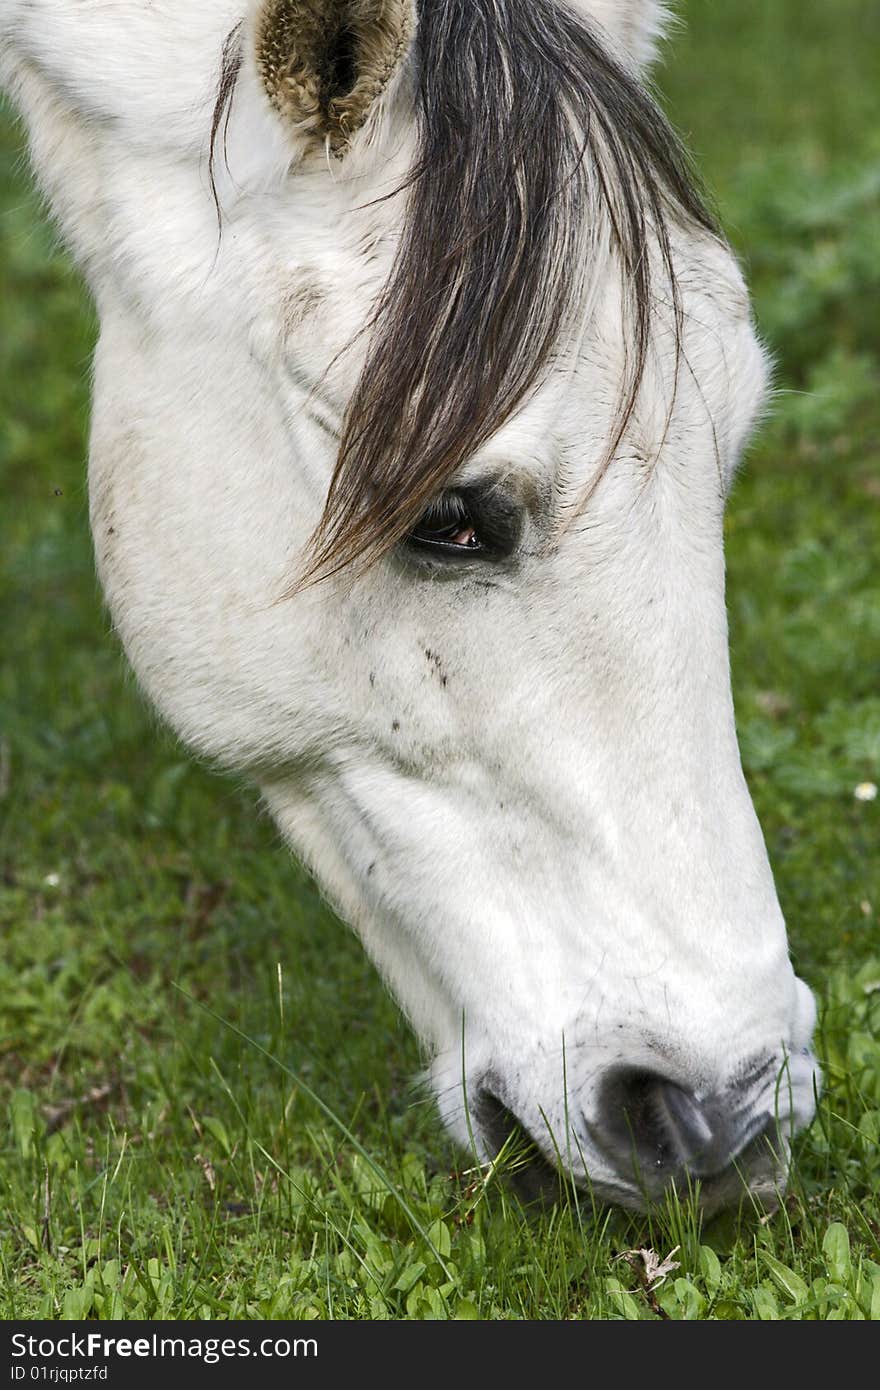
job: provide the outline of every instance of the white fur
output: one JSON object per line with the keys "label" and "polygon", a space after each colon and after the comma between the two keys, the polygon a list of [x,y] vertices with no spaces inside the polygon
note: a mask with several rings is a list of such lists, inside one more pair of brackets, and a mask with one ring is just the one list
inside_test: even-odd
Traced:
{"label": "white fur", "polygon": [[571,8],[584,14],[600,28],[619,55],[639,70],[644,70],[656,59],[658,47],[670,23],[669,6],[662,0],[567,0]]}
{"label": "white fur", "polygon": [[[737,750],[728,666],[722,542],[723,497],[766,385],[740,272],[726,247],[696,236],[677,246],[684,293],[686,361],[660,462],[647,466],[667,423],[672,354],[661,330],[634,425],[588,507],[549,545],[533,520],[518,570],[487,584],[422,576],[395,562],[286,597],[327,490],[337,431],[366,349],[362,339],[338,356],[362,326],[393,261],[402,201],[375,202],[409,166],[413,145],[404,105],[389,103],[380,137],[362,138],[344,164],[301,158],[267,105],[248,55],[231,112],[221,238],[207,178],[207,142],[224,38],[241,17],[241,0],[0,0],[4,71],[29,122],[35,166],[100,308],[90,469],[91,513],[99,571],[113,619],[143,688],[167,720],[198,752],[254,778],[291,844],[359,934],[427,1047],[444,1122],[467,1141],[466,1097],[491,1073],[507,1104],[551,1151],[547,1123],[577,1176],[587,1171],[599,1190],[634,1203],[572,1115],[595,1119],[599,1080],[611,1063],[661,1068],[698,1097],[719,1093],[755,1054],[791,1059],[782,1116],[798,1129],[813,1112],[812,999],[789,965],[784,924]],[[554,498],[560,524],[589,487],[610,434],[624,366],[616,276],[599,268],[576,362],[560,368],[466,470],[509,470],[512,486]],[[589,9],[642,63],[657,31],[661,7],[590,0]]]}

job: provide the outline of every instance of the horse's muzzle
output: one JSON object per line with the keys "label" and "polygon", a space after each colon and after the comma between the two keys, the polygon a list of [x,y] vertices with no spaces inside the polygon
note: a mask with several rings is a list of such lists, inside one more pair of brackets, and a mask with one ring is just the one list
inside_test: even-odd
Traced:
{"label": "horse's muzzle", "polygon": [[580,1185],[592,1187],[599,1197],[638,1209],[662,1197],[667,1189],[696,1193],[706,1211],[730,1204],[750,1192],[772,1204],[782,1186],[791,1128],[775,1077],[779,1064],[769,1057],[758,1062],[732,1084],[713,1095],[699,1096],[666,1076],[640,1068],[611,1067],[598,1088],[596,1106],[590,1119],[569,1115],[569,1138],[548,1134],[546,1143],[531,1134],[491,1087],[482,1087],[474,1114],[491,1151],[498,1152],[517,1132],[533,1140],[509,1171],[514,1186],[523,1200],[553,1200],[559,1193],[563,1169]]}

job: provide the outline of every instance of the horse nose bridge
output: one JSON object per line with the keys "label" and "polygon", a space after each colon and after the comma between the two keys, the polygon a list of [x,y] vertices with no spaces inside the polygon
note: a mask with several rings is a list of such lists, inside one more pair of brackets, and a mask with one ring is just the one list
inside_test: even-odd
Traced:
{"label": "horse nose bridge", "polygon": [[595,1127],[605,1151],[617,1169],[637,1179],[684,1174],[700,1179],[719,1175],[734,1166],[744,1151],[763,1139],[769,1152],[772,1148],[775,1123],[772,1094],[765,1084],[772,1067],[769,1058],[727,1086],[708,1093],[698,1093],[660,1072],[617,1066],[607,1074],[599,1090]]}

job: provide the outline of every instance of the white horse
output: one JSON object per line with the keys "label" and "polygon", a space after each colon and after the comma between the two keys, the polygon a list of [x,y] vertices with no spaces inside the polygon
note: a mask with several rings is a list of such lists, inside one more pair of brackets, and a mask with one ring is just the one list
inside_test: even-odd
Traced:
{"label": "white horse", "polygon": [[794,975],[767,855],[740,766],[729,679],[722,543],[724,495],[765,394],[767,371],[738,266],[696,192],[678,143],[639,82],[664,18],[650,0],[0,0],[3,75],[28,123],[34,167],[99,309],[90,467],[91,519],[100,576],[114,622],[142,687],[161,714],[202,756],[253,778],[290,844],[359,935],[430,1054],[430,1079],[447,1129],[487,1161],[515,1124],[531,1135],[537,1153],[604,1198],[637,1208],[672,1184],[697,1184],[708,1207],[784,1183],[791,1136],[811,1120],[819,1077],[810,1047],[816,1012],[810,991]]}

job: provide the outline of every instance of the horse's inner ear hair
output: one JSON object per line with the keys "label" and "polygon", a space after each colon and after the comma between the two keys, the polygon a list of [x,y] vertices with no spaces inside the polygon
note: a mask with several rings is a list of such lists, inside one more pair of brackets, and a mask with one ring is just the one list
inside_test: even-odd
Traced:
{"label": "horse's inner ear hair", "polygon": [[413,0],[265,0],[256,28],[256,62],[269,98],[282,117],[292,122],[300,134],[311,134],[337,154],[343,152],[400,66],[409,47],[415,25]]}

